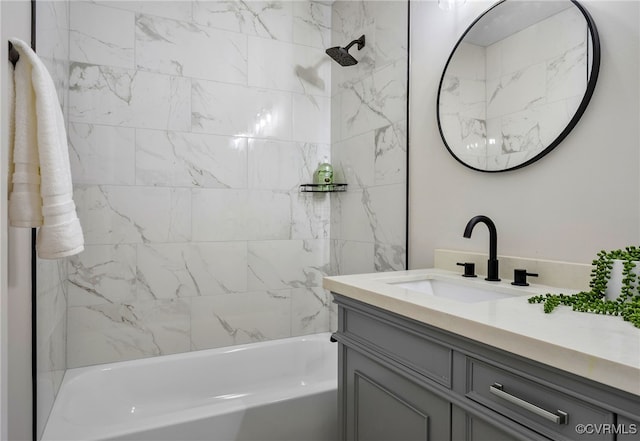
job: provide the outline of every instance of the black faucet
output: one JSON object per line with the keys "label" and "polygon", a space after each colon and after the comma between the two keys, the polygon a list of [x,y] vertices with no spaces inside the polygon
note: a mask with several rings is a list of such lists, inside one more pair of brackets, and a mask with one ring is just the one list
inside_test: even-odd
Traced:
{"label": "black faucet", "polygon": [[487,276],[484,280],[491,281],[500,281],[499,274],[499,263],[497,259],[497,231],[494,223],[489,217],[482,215],[474,216],[467,224],[463,236],[466,238],[470,238],[474,227],[478,223],[485,223],[489,230],[490,238],[489,255]]}

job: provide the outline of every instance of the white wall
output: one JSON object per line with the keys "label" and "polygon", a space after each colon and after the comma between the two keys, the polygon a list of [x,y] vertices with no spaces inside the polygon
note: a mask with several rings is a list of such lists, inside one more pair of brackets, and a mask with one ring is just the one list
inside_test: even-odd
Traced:
{"label": "white wall", "polygon": [[498,227],[498,254],[590,263],[599,249],[612,249],[638,243],[639,237],[639,111],[639,2],[588,1],[581,2],[592,15],[600,33],[602,52],[600,76],[591,103],[577,126],[557,148],[539,161],[521,170],[494,174],[481,173],[463,167],[447,152],[439,135],[436,117],[436,98],[440,77],[451,48],[475,17],[491,6],[492,2],[470,2],[462,9],[451,12],[440,11],[435,1],[411,2],[410,197],[410,222],[409,265],[413,268],[433,266],[433,249],[444,248],[488,252],[488,235],[484,227],[478,227],[470,239],[463,239],[462,234],[467,221],[476,214],[489,215]]}
{"label": "white wall", "polygon": [[3,61],[0,65],[1,116],[0,161],[0,195],[0,232],[1,238],[0,271],[0,338],[0,391],[2,399],[0,403],[0,439],[15,441],[32,439],[31,351],[31,296],[30,255],[31,229],[8,228],[6,195],[8,190],[7,165],[9,143],[8,126],[9,104],[7,94],[9,82],[10,65],[7,60],[7,39],[13,35],[28,42],[30,38],[30,1],[15,1],[1,2],[0,48]]}

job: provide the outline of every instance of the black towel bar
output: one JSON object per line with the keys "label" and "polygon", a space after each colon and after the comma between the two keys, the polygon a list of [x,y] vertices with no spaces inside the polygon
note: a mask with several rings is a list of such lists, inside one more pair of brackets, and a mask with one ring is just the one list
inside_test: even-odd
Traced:
{"label": "black towel bar", "polygon": [[8,44],[9,50],[9,60],[12,64],[14,68],[20,57],[19,53],[18,52],[13,46],[11,42],[9,40]]}

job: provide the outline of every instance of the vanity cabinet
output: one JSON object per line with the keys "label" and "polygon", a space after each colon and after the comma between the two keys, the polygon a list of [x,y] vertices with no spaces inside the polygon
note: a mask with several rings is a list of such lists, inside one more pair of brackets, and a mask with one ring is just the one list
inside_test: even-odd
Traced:
{"label": "vanity cabinet", "polygon": [[640,399],[636,396],[515,355],[334,293],[339,312],[338,331],[333,335],[339,344],[339,408],[341,423],[341,440],[455,440],[493,441],[508,440],[568,441],[573,440],[624,441],[640,439]]}

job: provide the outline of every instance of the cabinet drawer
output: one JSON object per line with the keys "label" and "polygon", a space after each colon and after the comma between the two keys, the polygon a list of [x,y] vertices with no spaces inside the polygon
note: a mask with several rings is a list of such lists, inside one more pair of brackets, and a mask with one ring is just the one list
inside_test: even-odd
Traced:
{"label": "cabinet drawer", "polygon": [[[589,427],[603,427],[614,423],[614,414],[559,391],[551,387],[525,377],[468,357],[467,362],[467,381],[466,396],[471,399],[538,432],[555,440],[563,439],[574,440],[585,439],[578,425],[593,425]],[[593,433],[588,436],[588,440],[613,440],[612,433]]]}
{"label": "cabinet drawer", "polygon": [[351,310],[345,309],[342,333],[352,339],[363,343],[363,345],[374,350],[380,355],[399,363],[422,375],[447,387],[451,388],[452,349],[403,327],[388,321],[381,320],[377,318]]}

